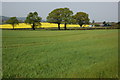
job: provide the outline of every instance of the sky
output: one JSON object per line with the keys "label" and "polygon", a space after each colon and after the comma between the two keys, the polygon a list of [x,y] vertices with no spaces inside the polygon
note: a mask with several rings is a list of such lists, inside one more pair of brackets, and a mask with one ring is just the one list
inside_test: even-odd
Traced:
{"label": "sky", "polygon": [[120,23],[120,1],[118,4],[118,20]]}
{"label": "sky", "polygon": [[119,2],[120,0],[0,0],[3,2]]}
{"label": "sky", "polygon": [[89,14],[90,21],[95,20],[97,22],[104,22],[102,21],[110,22],[114,22],[118,21],[118,2],[2,2],[2,15],[4,16],[13,17],[11,16],[22,17],[26,17],[29,12],[34,12],[34,11],[38,12],[39,16],[41,16],[43,20],[45,20],[49,13],[53,10],[57,8],[62,8],[66,7],[73,11],[75,15],[78,12],[84,12],[88,14]]}

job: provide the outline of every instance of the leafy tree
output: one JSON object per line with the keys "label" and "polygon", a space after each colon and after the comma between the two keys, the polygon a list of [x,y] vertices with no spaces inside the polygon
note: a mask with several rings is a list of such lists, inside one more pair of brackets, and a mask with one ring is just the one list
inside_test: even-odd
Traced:
{"label": "leafy tree", "polygon": [[88,24],[90,19],[89,19],[88,15],[89,16],[87,13],[81,12],[77,12],[73,17],[75,20],[76,18],[76,24],[77,22],[80,26],[81,28],[83,24]]}
{"label": "leafy tree", "polygon": [[13,27],[14,30],[14,26],[18,24],[19,24],[19,22],[16,17],[12,17],[10,18],[5,22],[12,25]]}
{"label": "leafy tree", "polygon": [[94,24],[95,22],[93,19],[92,23]]}
{"label": "leafy tree", "polygon": [[35,27],[41,25],[41,23],[40,23],[42,19],[43,18],[39,17],[37,12],[32,13],[31,11],[27,16],[25,22],[26,23],[31,25],[33,30],[35,30]]}
{"label": "leafy tree", "polygon": [[120,25],[120,22],[116,23],[119,25]]}
{"label": "leafy tree", "polygon": [[66,28],[67,30],[66,25],[71,22],[73,13],[70,9],[69,11],[69,8],[63,8],[62,17],[62,22],[63,22],[65,26],[64,27],[66,31]]}
{"label": "leafy tree", "polygon": [[62,18],[63,14],[62,16],[63,12],[63,8],[57,8],[59,9],[55,9],[49,13],[47,17],[47,21],[51,23],[57,23],[58,24],[58,28],[60,31],[60,25],[62,22]]}
{"label": "leafy tree", "polygon": [[77,23],[75,17],[74,19],[74,14],[70,20],[69,24],[76,24]]}
{"label": "leafy tree", "polygon": [[65,31],[67,29],[66,26],[69,22],[70,23],[71,18],[72,20],[72,16],[73,12],[70,10],[68,9],[70,8],[57,8],[59,9],[55,9],[51,12],[49,14],[47,17],[47,21],[53,23],[57,23],[58,24],[58,28],[60,31],[60,24],[63,23],[64,23],[65,27],[64,25]]}
{"label": "leafy tree", "polygon": [[106,21],[104,21],[103,24],[106,24]]}
{"label": "leafy tree", "polygon": [[118,28],[120,29],[120,21],[116,24],[118,24]]}
{"label": "leafy tree", "polygon": [[104,26],[108,25],[107,24],[106,21],[103,22]]}

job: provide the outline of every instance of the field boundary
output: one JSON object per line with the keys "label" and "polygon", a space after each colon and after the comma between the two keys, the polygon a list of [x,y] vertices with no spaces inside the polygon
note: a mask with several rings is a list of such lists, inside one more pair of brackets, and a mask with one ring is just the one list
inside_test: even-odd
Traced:
{"label": "field boundary", "polygon": [[[83,27],[79,28],[77,27],[73,27],[71,28],[66,29],[69,30],[95,30],[108,29],[120,29],[120,28],[116,27],[97,27],[93,28]],[[58,30],[58,28],[54,27],[50,28],[36,28],[36,30]],[[13,30],[33,30],[30,28],[16,28]],[[12,30],[14,29],[8,28],[0,28],[2,30]],[[64,28],[61,28],[61,30],[64,30]]]}

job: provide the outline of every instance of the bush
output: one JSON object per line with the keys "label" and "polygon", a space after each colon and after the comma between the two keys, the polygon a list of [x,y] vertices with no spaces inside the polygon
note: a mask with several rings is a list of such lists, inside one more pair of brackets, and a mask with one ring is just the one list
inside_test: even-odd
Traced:
{"label": "bush", "polygon": [[96,28],[97,27],[101,26],[99,24],[95,24]]}

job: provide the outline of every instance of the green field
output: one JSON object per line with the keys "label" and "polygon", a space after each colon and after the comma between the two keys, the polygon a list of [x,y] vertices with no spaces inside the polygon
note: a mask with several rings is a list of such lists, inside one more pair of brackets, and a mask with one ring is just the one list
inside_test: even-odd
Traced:
{"label": "green field", "polygon": [[3,77],[6,78],[10,77],[19,78],[117,78],[118,76],[118,30],[116,29],[114,30],[81,30],[53,31],[43,30],[45,31],[39,30],[35,31],[29,30],[3,30],[2,38],[3,52],[2,50],[3,65],[2,63],[3,69]]}

